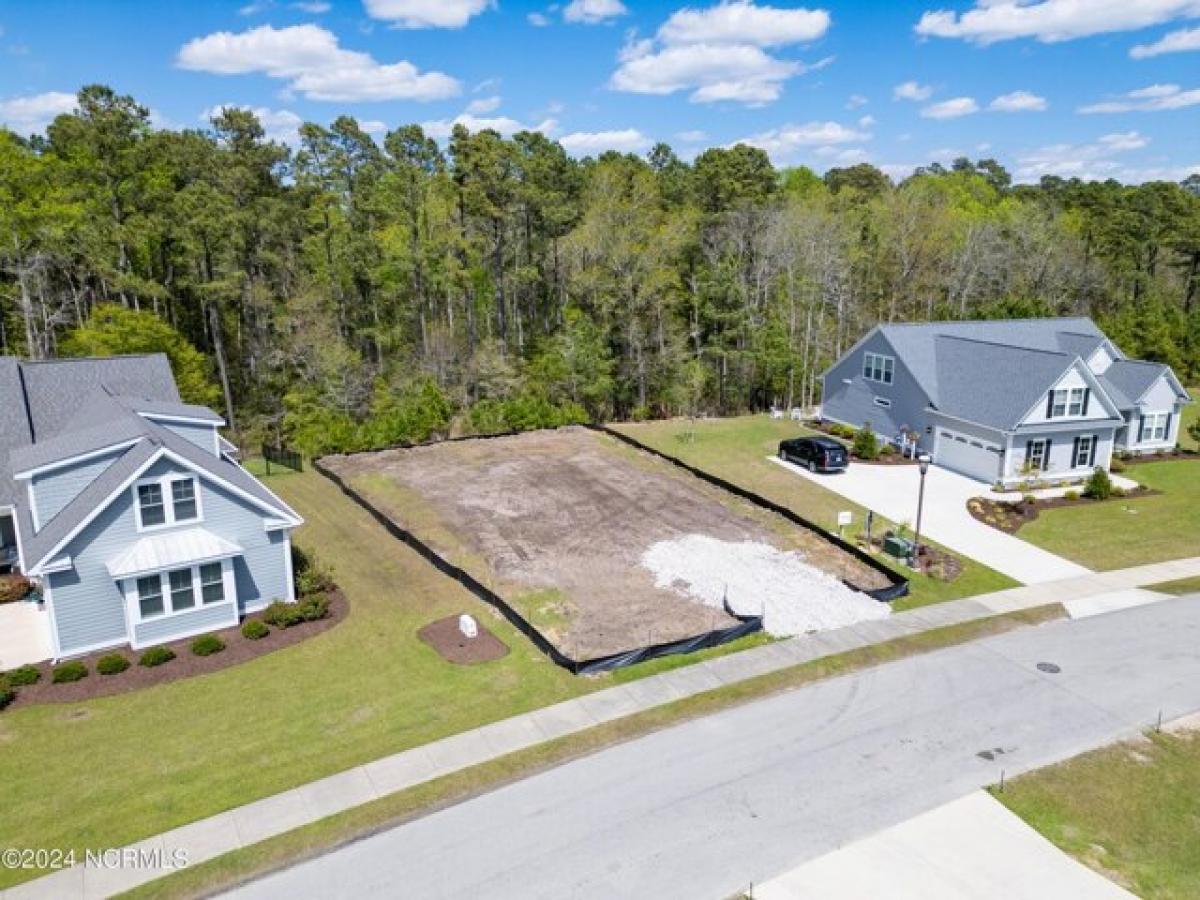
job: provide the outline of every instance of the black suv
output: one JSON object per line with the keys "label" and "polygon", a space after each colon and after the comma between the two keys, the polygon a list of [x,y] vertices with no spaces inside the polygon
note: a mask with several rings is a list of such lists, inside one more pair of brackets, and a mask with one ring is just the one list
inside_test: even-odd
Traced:
{"label": "black suv", "polygon": [[830,437],[802,437],[783,441],[779,444],[779,459],[805,466],[809,471],[828,473],[845,471],[849,462],[849,456],[845,446]]}

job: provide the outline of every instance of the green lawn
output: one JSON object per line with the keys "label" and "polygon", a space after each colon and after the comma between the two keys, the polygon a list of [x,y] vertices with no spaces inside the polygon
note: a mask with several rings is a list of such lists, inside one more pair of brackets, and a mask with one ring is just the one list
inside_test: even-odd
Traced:
{"label": "green lawn", "polygon": [[[694,426],[687,420],[673,420],[615,426],[643,443],[771,499],[831,531],[836,531],[838,511],[851,510],[860,528],[866,511],[841,496],[794,474],[768,461],[766,457],[776,455],[779,440],[809,432],[792,422],[770,419],[766,414],[714,420],[697,421]],[[949,583],[918,575],[903,567],[897,569],[911,579],[911,595],[896,602],[893,607],[899,610],[1014,587],[1016,582],[978,563],[964,559],[964,570],[958,578]],[[878,529],[888,524],[877,518]]]}
{"label": "green lawn", "polygon": [[1114,745],[1021,777],[1008,783],[1003,793],[993,791],[994,795],[1056,845],[1141,896],[1149,898],[1200,898],[1200,818],[1197,814],[1197,799],[1200,795],[1200,733],[1173,734],[1152,734],[1148,738]]}
{"label": "green lawn", "polygon": [[1200,387],[1189,388],[1189,394],[1197,401],[1184,407],[1179,434],[1179,442],[1185,449],[1200,450],[1200,444],[1189,435],[1188,429],[1200,419]]}
{"label": "green lawn", "polygon": [[1195,577],[1149,586],[1145,589],[1153,591],[1179,596],[1187,595],[1195,593],[1200,593],[1200,577]]}
{"label": "green lawn", "polygon": [[[218,673],[121,696],[87,702],[14,709],[0,715],[0,847],[115,847],[382,756],[604,686],[611,681],[576,678],[547,660],[527,640],[473,597],[391,536],[319,474],[308,472],[275,476],[268,484],[308,519],[297,540],[330,563],[352,603],[348,619],[326,633],[288,649]],[[466,611],[476,615],[513,650],[504,659],[478,667],[450,666],[416,638],[416,629],[435,618]],[[0,888],[31,875],[0,867]]]}
{"label": "green lawn", "polygon": [[1043,511],[1036,520],[1021,528],[1018,537],[1096,570],[1111,570],[1200,554],[1200,461],[1173,461],[1138,464],[1129,467],[1124,475],[1163,493],[1137,499],[1111,501]]}

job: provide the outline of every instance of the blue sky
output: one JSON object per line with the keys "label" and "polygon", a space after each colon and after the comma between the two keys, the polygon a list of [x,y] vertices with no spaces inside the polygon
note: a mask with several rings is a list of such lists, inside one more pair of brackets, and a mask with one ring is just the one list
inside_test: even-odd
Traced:
{"label": "blue sky", "polygon": [[300,120],[324,122],[347,112],[377,131],[416,121],[440,137],[457,118],[474,127],[541,128],[578,156],[609,149],[640,151],[663,139],[687,157],[705,147],[744,140],[765,147],[778,165],[809,164],[818,170],[867,160],[898,176],[917,165],[961,155],[997,157],[1024,181],[1049,173],[1138,181],[1200,172],[1200,0],[922,0],[918,2],[708,3],[565,0],[555,4],[496,0],[238,0],[232,2],[0,0],[0,121],[21,132],[39,131],[83,83],[101,82],[139,98],[164,125],[201,127],[206,111],[226,103],[257,109],[274,137],[290,141]]}

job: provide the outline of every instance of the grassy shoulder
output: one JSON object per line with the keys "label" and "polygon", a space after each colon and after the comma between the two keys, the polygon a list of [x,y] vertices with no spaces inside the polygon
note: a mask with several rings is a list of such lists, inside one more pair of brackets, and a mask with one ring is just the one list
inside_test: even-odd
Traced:
{"label": "grassy shoulder", "polygon": [[[767,457],[774,456],[781,440],[809,432],[791,421],[773,420],[764,414],[712,420],[669,420],[615,426],[645,444],[775,501],[834,533],[839,511],[851,510],[857,523],[864,522],[865,510],[845,498],[769,462]],[[881,555],[879,559],[910,579],[911,594],[893,604],[897,611],[1014,587],[1017,582],[974,561],[963,558],[963,571],[952,583],[917,574]],[[877,518],[880,530],[893,524]]]}
{"label": "grassy shoulder", "polygon": [[1200,444],[1189,433],[1189,428],[1200,420],[1200,387],[1191,387],[1188,392],[1197,401],[1184,407],[1179,432],[1179,442],[1185,449],[1200,450]]}
{"label": "grassy shoulder", "polygon": [[1162,733],[1110,746],[1026,775],[1007,783],[1004,792],[992,791],[997,798],[1057,846],[1142,897],[1191,899],[1200,896],[1200,819],[1197,815],[1197,798],[1200,794],[1200,733],[1194,732]]}
{"label": "grassy shoulder", "polygon": [[1181,596],[1196,593],[1200,594],[1200,577],[1194,577],[1147,586],[1146,590],[1169,594],[1175,596]]}
{"label": "grassy shoulder", "polygon": [[1018,536],[1047,550],[1097,570],[1110,570],[1196,555],[1200,546],[1200,461],[1169,461],[1137,464],[1129,467],[1125,475],[1160,493],[1135,499],[1119,500],[1047,510],[1021,529]]}
{"label": "grassy shoulder", "polygon": [[699,694],[494,760],[391,795],[165,877],[120,896],[127,898],[173,898],[212,894],[251,879],[471,797],[626,740],[826,678],[835,677],[918,654],[1061,618],[1066,612],[1056,604],[937,629],[810,662]]}

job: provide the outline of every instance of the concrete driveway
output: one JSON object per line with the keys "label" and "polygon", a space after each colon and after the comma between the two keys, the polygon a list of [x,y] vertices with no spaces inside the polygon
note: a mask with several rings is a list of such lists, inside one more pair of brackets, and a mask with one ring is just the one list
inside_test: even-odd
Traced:
{"label": "concrete driveway", "polygon": [[49,659],[52,654],[49,637],[48,613],[37,604],[24,602],[0,604],[0,671]]}
{"label": "concrete driveway", "polygon": [[[991,487],[933,464],[928,471],[921,535],[1026,584],[1053,581],[1087,574],[1090,570],[975,520],[965,507],[969,498],[992,495]],[[852,463],[845,473],[834,475],[814,474],[799,466],[771,457],[773,462],[895,522],[915,523],[920,476],[915,466],[895,466]]]}

